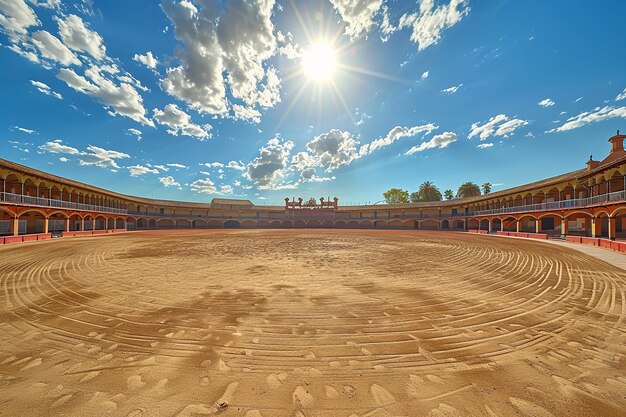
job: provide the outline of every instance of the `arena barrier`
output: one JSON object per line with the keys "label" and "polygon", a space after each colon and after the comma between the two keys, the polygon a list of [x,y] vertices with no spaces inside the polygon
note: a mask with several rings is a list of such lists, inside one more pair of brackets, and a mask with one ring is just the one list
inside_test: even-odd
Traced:
{"label": "arena barrier", "polygon": [[51,233],[42,234],[19,235],[15,236],[8,236],[0,237],[0,244],[11,244],[18,243],[35,241],[49,239],[51,238]]}
{"label": "arena barrier", "polygon": [[[41,233],[37,234],[30,234],[11,236],[0,236],[0,245],[9,244],[37,241],[44,240],[52,238],[52,233]],[[77,236],[98,235],[125,232],[128,230],[122,229],[110,229],[108,230],[96,230],[80,231],[62,232],[60,237],[71,237]]]}
{"label": "arena barrier", "polygon": [[535,239],[546,240],[548,239],[548,235],[544,233],[535,233],[519,232],[515,232],[497,231],[496,234],[501,236],[505,236],[518,237]]}
{"label": "arena barrier", "polygon": [[70,237],[81,236],[96,235],[116,233],[124,232],[128,231],[125,229],[110,229],[106,230],[94,230],[78,231],[62,232],[60,237]]}

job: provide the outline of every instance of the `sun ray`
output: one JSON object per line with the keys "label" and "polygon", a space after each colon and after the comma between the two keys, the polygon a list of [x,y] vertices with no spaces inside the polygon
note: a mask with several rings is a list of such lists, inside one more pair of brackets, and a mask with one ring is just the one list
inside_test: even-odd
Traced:
{"label": "sun ray", "polygon": [[298,102],[299,102],[300,98],[309,85],[309,81],[307,79],[303,84],[302,83],[296,92],[295,97],[291,101],[286,110],[281,117],[276,126],[275,131],[282,125]]}
{"label": "sun ray", "polygon": [[330,83],[333,90],[335,94],[339,100],[351,121],[355,124],[356,124],[356,120],[353,113],[350,109],[343,96],[340,90],[334,80],[330,80]]}
{"label": "sun ray", "polygon": [[392,76],[382,73],[351,65],[343,63],[337,63],[337,68],[344,71],[349,72],[353,72],[375,77],[392,81],[400,83],[407,85],[413,85],[412,81]]}

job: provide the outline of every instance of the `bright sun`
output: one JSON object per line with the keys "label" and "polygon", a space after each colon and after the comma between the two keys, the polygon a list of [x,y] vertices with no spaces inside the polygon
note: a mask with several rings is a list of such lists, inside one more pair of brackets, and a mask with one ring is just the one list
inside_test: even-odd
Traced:
{"label": "bright sun", "polygon": [[302,64],[304,72],[308,77],[317,80],[326,80],[330,79],[334,70],[336,65],[335,54],[334,50],[328,44],[316,44],[309,47],[303,55]]}

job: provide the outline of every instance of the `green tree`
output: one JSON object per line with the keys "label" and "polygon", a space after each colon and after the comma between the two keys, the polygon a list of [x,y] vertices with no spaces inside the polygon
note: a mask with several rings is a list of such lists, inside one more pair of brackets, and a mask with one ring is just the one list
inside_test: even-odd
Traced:
{"label": "green tree", "polygon": [[448,189],[444,191],[444,195],[446,199],[446,200],[450,200],[454,198],[454,195],[452,190],[450,189]]}
{"label": "green tree", "polygon": [[438,188],[430,181],[426,181],[421,184],[418,191],[411,194],[411,202],[432,201],[442,201],[442,195]]}
{"label": "green tree", "polygon": [[466,182],[461,185],[458,189],[456,196],[457,198],[461,198],[477,196],[481,196],[481,191],[478,185],[473,182]]}
{"label": "green tree", "polygon": [[392,204],[409,203],[409,193],[404,190],[396,188],[392,188],[382,194],[387,204]]}
{"label": "green tree", "polygon": [[492,184],[487,182],[485,183],[483,183],[481,187],[483,191],[483,194],[489,194],[491,191]]}

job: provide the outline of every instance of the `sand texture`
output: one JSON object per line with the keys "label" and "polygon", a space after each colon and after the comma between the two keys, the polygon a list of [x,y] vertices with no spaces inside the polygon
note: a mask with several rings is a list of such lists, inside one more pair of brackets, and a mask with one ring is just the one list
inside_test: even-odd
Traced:
{"label": "sand texture", "polygon": [[0,247],[0,416],[203,416],[280,417],[519,416],[536,417],[626,415],[626,271],[576,251],[539,242],[463,234],[414,231],[317,230],[183,231],[138,232],[99,237],[69,238]]}

